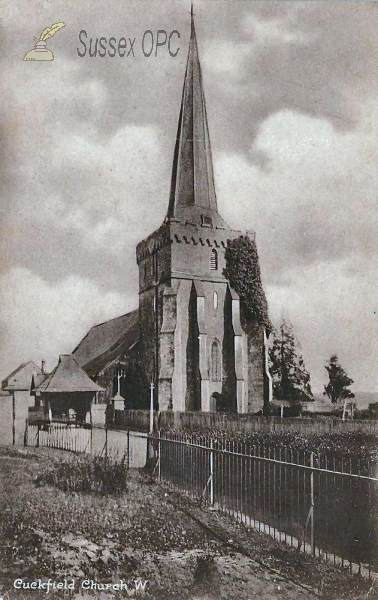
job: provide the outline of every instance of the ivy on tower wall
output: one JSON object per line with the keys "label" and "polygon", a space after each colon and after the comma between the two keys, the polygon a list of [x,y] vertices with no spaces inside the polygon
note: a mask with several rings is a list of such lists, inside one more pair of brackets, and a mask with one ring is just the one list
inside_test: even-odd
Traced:
{"label": "ivy on tower wall", "polygon": [[268,306],[264,290],[262,286],[258,254],[255,241],[246,236],[241,236],[232,240],[228,240],[225,252],[226,267],[223,273],[228,280],[231,286],[238,294],[240,298],[241,310],[241,315],[244,323],[247,327],[258,324],[264,326],[268,334],[272,329],[268,314]]}

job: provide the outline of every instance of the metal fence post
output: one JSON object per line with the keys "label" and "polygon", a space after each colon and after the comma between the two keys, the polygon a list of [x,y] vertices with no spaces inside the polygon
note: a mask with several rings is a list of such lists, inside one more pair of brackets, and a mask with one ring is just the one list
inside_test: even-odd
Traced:
{"label": "metal fence post", "polygon": [[130,430],[128,426],[127,433],[127,468],[129,471],[130,465]]}
{"label": "metal fence post", "polygon": [[314,465],[314,452],[311,452],[310,459],[310,465],[312,469],[310,477],[310,484],[311,506],[311,519],[310,528],[311,552],[312,555],[315,555],[314,529],[314,473],[313,469]]}
{"label": "metal fence post", "polygon": [[150,391],[150,412],[149,427],[149,431],[150,435],[152,435],[154,427],[154,385],[152,381],[151,380]]}
{"label": "metal fence post", "polygon": [[214,462],[213,443],[213,439],[211,439],[210,441],[210,445],[209,464],[210,468],[209,489],[209,493],[210,505],[212,506],[214,503]]}
{"label": "metal fence post", "polygon": [[161,433],[159,429],[158,434],[158,472],[159,482],[161,479]]}
{"label": "metal fence post", "polygon": [[25,424],[24,440],[24,444],[25,448],[27,446],[28,432],[28,420],[27,418]]}
{"label": "metal fence post", "polygon": [[15,393],[13,390],[12,395],[12,445],[15,445],[16,441],[16,431],[15,424],[16,418],[15,399]]}

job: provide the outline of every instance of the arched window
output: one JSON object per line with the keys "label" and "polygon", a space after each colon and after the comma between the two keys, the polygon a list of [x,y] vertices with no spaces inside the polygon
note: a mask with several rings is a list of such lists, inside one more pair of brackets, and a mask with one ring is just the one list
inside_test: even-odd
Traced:
{"label": "arched window", "polygon": [[213,297],[213,304],[214,310],[217,310],[218,306],[218,293],[215,291],[214,290]]}
{"label": "arched window", "polygon": [[218,255],[216,250],[214,248],[211,253],[210,260],[210,270],[218,270]]}
{"label": "arched window", "polygon": [[221,381],[221,349],[220,344],[218,340],[214,340],[211,346],[210,369],[210,380],[214,382],[215,381]]}

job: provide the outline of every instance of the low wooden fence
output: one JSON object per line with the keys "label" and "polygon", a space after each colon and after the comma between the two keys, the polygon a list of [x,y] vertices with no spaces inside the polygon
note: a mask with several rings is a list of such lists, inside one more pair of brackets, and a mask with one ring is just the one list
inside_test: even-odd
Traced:
{"label": "low wooden fence", "polygon": [[50,447],[74,452],[91,453],[92,429],[90,425],[81,425],[74,423],[58,421],[37,421],[26,422],[25,437],[25,445],[36,447]]}
{"label": "low wooden fence", "polygon": [[287,448],[268,448],[243,442],[229,442],[180,433],[160,433],[152,439],[158,459],[158,471],[161,479],[191,496],[213,505],[240,521],[285,542],[299,551],[306,551],[370,576],[372,571],[378,572],[377,528],[378,524],[378,481],[376,464],[354,459],[337,458],[312,452],[291,450]]}
{"label": "low wooden fence", "polygon": [[93,426],[89,424],[80,424],[68,421],[33,421],[27,420],[26,425],[24,439],[25,446],[38,447],[48,447],[78,453],[84,453],[118,460],[126,457],[128,466],[135,468],[140,468],[145,466],[147,458],[147,437],[143,434],[134,434],[129,431],[118,431],[98,426]]}
{"label": "low wooden fence", "polygon": [[[246,414],[232,414],[164,411],[159,413],[154,412],[154,429],[159,430],[196,431],[209,429],[226,430],[231,432],[248,433],[257,431],[268,432],[290,432],[297,431],[304,434],[341,433],[357,431],[362,431],[367,433],[378,434],[378,421],[372,420],[344,420],[340,418],[326,417],[302,417],[290,418],[255,416]],[[134,410],[127,411],[115,410],[109,426],[118,429],[127,429],[144,432],[149,432],[150,416],[150,411]]]}

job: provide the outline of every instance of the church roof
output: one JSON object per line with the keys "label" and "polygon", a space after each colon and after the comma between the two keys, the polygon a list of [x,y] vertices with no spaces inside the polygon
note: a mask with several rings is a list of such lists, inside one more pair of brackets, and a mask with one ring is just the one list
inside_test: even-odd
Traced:
{"label": "church roof", "polygon": [[212,159],[205,100],[193,15],[192,10],[191,25],[191,33],[178,127],[174,156],[169,206],[167,215],[168,219],[174,218],[183,219],[200,224],[204,217],[210,217],[213,225],[227,226],[218,214],[214,180]]}
{"label": "church roof", "polygon": [[50,374],[36,387],[36,391],[41,393],[48,392],[54,393],[85,392],[97,392],[103,389],[91,380],[82,368],[78,364],[72,355],[60,355],[58,364]]}
{"label": "church roof", "polygon": [[90,377],[96,375],[112,360],[135,345],[139,338],[139,312],[136,310],[121,316],[92,327],[73,352],[76,361],[86,372]]}

